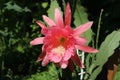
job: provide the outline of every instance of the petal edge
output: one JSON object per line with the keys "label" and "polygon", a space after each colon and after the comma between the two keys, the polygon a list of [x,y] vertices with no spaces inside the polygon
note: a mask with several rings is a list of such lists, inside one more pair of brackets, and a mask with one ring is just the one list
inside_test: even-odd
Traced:
{"label": "petal edge", "polygon": [[73,36],[74,34],[74,36],[78,36],[85,32],[86,31],[92,26],[93,22],[94,21],[89,21],[91,22],[88,22],[84,24],[81,25],[75,29],[74,30]]}
{"label": "petal edge", "polygon": [[71,4],[67,3],[65,14],[65,25],[66,25],[70,26],[71,22],[71,12],[70,5]]}
{"label": "petal edge", "polygon": [[97,53],[98,51],[98,50],[88,46],[82,45],[75,45],[76,48],[85,52],[92,53]]}
{"label": "petal edge", "polygon": [[44,37],[39,37],[41,38],[36,38],[29,43],[32,45],[36,45],[43,44]]}
{"label": "petal edge", "polygon": [[64,24],[62,16],[58,8],[56,8],[55,11],[55,20],[57,27],[59,27],[63,28],[64,26]]}

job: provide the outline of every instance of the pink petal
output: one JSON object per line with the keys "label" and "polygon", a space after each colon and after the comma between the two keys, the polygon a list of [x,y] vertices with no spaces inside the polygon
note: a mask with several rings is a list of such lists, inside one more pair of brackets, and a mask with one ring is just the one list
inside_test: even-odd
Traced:
{"label": "pink petal", "polygon": [[37,24],[42,28],[41,33],[45,35],[46,33],[47,35],[48,29],[44,24],[43,24],[39,21],[36,21]]}
{"label": "pink petal", "polygon": [[36,21],[37,24],[43,29],[44,28],[48,28],[46,26],[39,21]]}
{"label": "pink petal", "polygon": [[42,61],[45,56],[46,55],[45,46],[43,44],[42,48],[42,52],[39,56],[37,60],[38,63],[39,61],[40,63],[41,59]]}
{"label": "pink petal", "polygon": [[30,44],[32,45],[36,45],[43,44],[44,37],[39,37],[41,38],[37,38],[31,41]]}
{"label": "pink petal", "polygon": [[49,58],[52,62],[57,63],[61,61],[62,57],[63,56],[61,56],[56,53],[50,53],[49,56]]}
{"label": "pink petal", "polygon": [[69,3],[67,3],[65,14],[65,25],[66,25],[70,26],[71,22],[71,11]]}
{"label": "pink petal", "polygon": [[48,23],[49,26],[55,26],[56,24],[52,21],[54,20],[52,20],[48,17],[44,15],[43,14],[43,18],[46,23]]}
{"label": "pink petal", "polygon": [[84,65],[83,65],[81,60],[80,59],[76,53],[75,55],[71,57],[72,61],[76,63],[79,67],[84,68]]}
{"label": "pink petal", "polygon": [[70,49],[67,49],[64,55],[63,60],[67,61],[68,60],[69,60],[74,52],[73,48],[68,48]]}
{"label": "pink petal", "polygon": [[87,40],[86,38],[80,37],[74,37],[77,45],[81,45],[82,43],[82,45],[86,44]]}
{"label": "pink petal", "polygon": [[72,72],[74,71],[74,65],[72,60],[70,58],[69,63],[69,67]]}
{"label": "pink petal", "polygon": [[74,35],[76,36],[77,35],[78,36],[86,31],[92,26],[93,22],[91,21],[92,22],[88,22],[82,25],[81,25],[75,29],[74,30]]}
{"label": "pink petal", "polygon": [[47,28],[45,28],[41,30],[41,32],[44,36],[45,35],[48,33],[49,29]]}
{"label": "pink petal", "polygon": [[43,60],[42,62],[42,66],[46,66],[49,62],[49,59],[47,55],[46,55]]}
{"label": "pink petal", "polygon": [[60,62],[61,68],[65,69],[66,67],[67,69],[68,63],[68,61],[62,61]]}
{"label": "pink petal", "polygon": [[66,62],[68,60],[71,58],[71,54],[68,50],[68,52],[66,52],[63,58]]}
{"label": "pink petal", "polygon": [[55,11],[55,19],[57,27],[62,27],[63,29],[64,25],[64,24],[62,16],[59,10],[59,9],[56,8]]}
{"label": "pink petal", "polygon": [[45,53],[41,53],[38,58],[37,61],[37,62],[41,62],[39,61],[43,60],[43,58],[44,58],[46,54]]}
{"label": "pink petal", "polygon": [[83,45],[76,45],[75,47],[80,50],[85,51],[83,52],[93,53],[97,53],[99,51],[91,47]]}

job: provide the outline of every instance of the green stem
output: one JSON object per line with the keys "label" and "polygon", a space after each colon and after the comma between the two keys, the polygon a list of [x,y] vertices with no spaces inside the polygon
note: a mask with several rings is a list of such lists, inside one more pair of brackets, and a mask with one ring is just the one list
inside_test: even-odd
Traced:
{"label": "green stem", "polygon": [[84,80],[88,80],[89,77],[93,70],[95,65],[93,64],[92,64],[89,69],[87,73],[88,74],[85,74]]}
{"label": "green stem", "polygon": [[72,12],[72,17],[74,15],[76,7],[78,0],[73,0]]}
{"label": "green stem", "polygon": [[58,67],[56,67],[57,72],[59,80],[61,80],[61,76],[60,71]]}
{"label": "green stem", "polygon": [[98,23],[97,35],[96,38],[96,48],[98,48],[98,43],[100,30],[101,25],[99,24],[101,24],[101,20],[103,11],[103,9],[101,9],[100,15]]}
{"label": "green stem", "polygon": [[65,1],[66,0],[62,0],[62,4],[65,11],[66,4]]}

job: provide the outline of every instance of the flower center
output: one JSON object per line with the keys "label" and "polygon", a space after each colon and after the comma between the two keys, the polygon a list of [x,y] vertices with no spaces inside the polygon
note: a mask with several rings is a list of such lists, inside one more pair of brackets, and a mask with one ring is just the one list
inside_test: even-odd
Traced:
{"label": "flower center", "polygon": [[60,45],[61,46],[55,47],[57,48],[52,49],[52,52],[56,53],[60,55],[64,55],[65,52],[65,48],[64,47]]}
{"label": "flower center", "polygon": [[65,42],[65,38],[63,37],[61,37],[60,40],[61,42]]}

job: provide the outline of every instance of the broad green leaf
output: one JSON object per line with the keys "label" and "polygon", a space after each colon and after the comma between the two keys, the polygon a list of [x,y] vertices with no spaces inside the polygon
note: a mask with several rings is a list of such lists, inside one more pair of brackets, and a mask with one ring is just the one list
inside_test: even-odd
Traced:
{"label": "broad green leaf", "polygon": [[61,10],[57,1],[58,0],[51,0],[50,8],[49,8],[47,12],[48,12],[48,16],[53,20],[54,20],[54,13],[56,8],[58,8],[61,12]]}
{"label": "broad green leaf", "polygon": [[[101,45],[99,51],[100,52],[96,54],[96,57],[97,61],[96,59],[96,64],[100,65],[105,63],[103,63],[103,61],[106,62],[109,56],[110,56],[114,53],[114,49],[119,45],[120,37],[120,31],[114,31],[109,35],[107,36],[105,40]],[[102,60],[101,61],[101,59],[102,59]]]}
{"label": "broad green leaf", "polygon": [[94,70],[89,78],[92,80],[95,80],[96,76],[97,78],[98,72],[99,74],[102,69],[102,66],[101,65],[96,69]]}
{"label": "broad green leaf", "polygon": [[120,38],[120,31],[113,31],[112,33],[107,36],[105,40],[101,45],[99,51],[96,55],[96,59],[95,63],[92,64],[97,65],[93,67],[95,68],[96,66],[100,66],[92,72],[90,78],[92,79],[90,80],[95,80],[95,79],[102,69],[103,66],[108,59],[114,52],[115,49],[119,46]]}
{"label": "broad green leaf", "polygon": [[75,18],[74,22],[75,26],[78,26],[85,23],[89,21],[88,18],[88,14],[87,16],[86,10],[82,5],[78,4],[77,3],[76,8],[74,15],[74,20]]}

